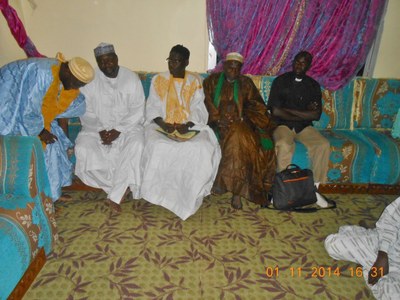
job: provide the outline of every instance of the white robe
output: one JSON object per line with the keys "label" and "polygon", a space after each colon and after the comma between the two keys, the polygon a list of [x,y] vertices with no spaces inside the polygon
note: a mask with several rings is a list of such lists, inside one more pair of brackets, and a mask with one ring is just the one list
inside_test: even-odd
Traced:
{"label": "white robe", "polygon": [[[123,67],[120,67],[117,78],[107,78],[100,70],[96,68],[95,79],[80,90],[86,96],[86,113],[81,117],[82,129],[77,137],[75,149],[76,159],[75,174],[87,185],[102,189],[108,194],[108,198],[116,203],[120,203],[125,192],[129,186],[134,198],[138,198],[141,184],[140,162],[144,144],[143,128],[145,99],[142,85],[138,75]],[[103,145],[99,135],[99,131],[116,129],[122,133],[111,145]]]}
{"label": "white robe", "polygon": [[[141,189],[141,197],[150,202],[164,207],[171,211],[184,220],[195,213],[201,205],[204,197],[209,195],[217,172],[221,154],[218,142],[212,130],[206,125],[208,120],[208,113],[204,104],[204,94],[201,85],[201,79],[193,74],[187,74],[186,84],[190,85],[195,79],[200,87],[196,90],[190,101],[190,114],[186,122],[192,121],[195,125],[192,129],[200,130],[200,133],[190,140],[182,142],[178,142],[170,139],[157,131],[158,125],[153,122],[154,118],[159,117],[166,118],[166,99],[161,99],[154,88],[154,82],[158,76],[163,76],[168,79],[170,74],[167,72],[156,75],[152,80],[149,96],[146,103],[146,115],[145,146],[142,158],[142,164],[143,175]],[[179,101],[183,102],[180,91],[182,86],[176,86]]]}
{"label": "white robe", "polygon": [[376,228],[372,229],[368,229],[358,226],[341,226],[338,233],[329,235],[325,241],[325,247],[330,256],[337,260],[342,260],[351,261],[362,265],[364,278],[368,283],[368,274],[371,268],[377,259],[378,251],[383,251],[387,253],[389,258],[389,272],[384,276],[374,285],[368,285],[377,299],[400,299],[400,197],[387,206],[376,224]]}

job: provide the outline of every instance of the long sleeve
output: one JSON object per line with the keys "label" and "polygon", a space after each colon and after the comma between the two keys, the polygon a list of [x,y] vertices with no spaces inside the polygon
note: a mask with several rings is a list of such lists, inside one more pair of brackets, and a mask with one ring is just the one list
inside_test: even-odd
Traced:
{"label": "long sleeve", "polygon": [[145,97],[144,94],[143,87],[139,78],[135,73],[135,74],[132,84],[134,85],[133,92],[125,96],[129,97],[128,104],[128,113],[121,117],[117,124],[115,129],[123,133],[131,130],[137,126],[138,124],[142,124],[144,120]]}
{"label": "long sleeve", "polygon": [[244,98],[244,102],[243,115],[255,126],[266,131],[267,132],[271,133],[275,126],[271,119],[267,110],[267,107],[258,90],[250,78],[244,77],[243,84],[243,90],[245,94]]}
{"label": "long sleeve", "polygon": [[379,250],[383,251],[387,253],[391,247],[395,244],[399,237],[400,233],[400,196],[388,206],[386,207],[381,216],[376,224],[376,229],[378,233],[379,241]]}
{"label": "long sleeve", "polygon": [[211,75],[204,80],[203,85],[204,90],[205,98],[204,102],[209,114],[208,123],[211,127],[215,127],[214,126],[219,119],[220,119],[219,110],[214,104],[215,87],[213,83],[217,80],[220,75],[220,73],[216,74]]}
{"label": "long sleeve", "polygon": [[206,107],[204,103],[204,92],[199,82],[199,87],[195,92],[192,98],[190,105],[190,114],[188,120],[192,122],[197,125],[206,125],[208,120],[208,113]]}
{"label": "long sleeve", "polygon": [[10,63],[0,68],[0,98],[2,102],[0,109],[0,134],[5,135],[15,135],[34,136],[38,135],[44,126],[44,121],[42,113],[42,108],[43,98],[53,80],[53,76],[50,68],[58,62],[53,59],[35,59],[31,59],[21,60]]}
{"label": "long sleeve", "polygon": [[164,119],[165,119],[165,108],[164,108],[159,95],[157,93],[155,89],[155,80],[157,80],[157,77],[162,75],[157,75],[153,77],[153,78],[150,86],[149,95],[146,102],[145,119],[145,123],[148,124],[152,122],[155,118],[160,117]]}
{"label": "long sleeve", "polygon": [[282,88],[280,84],[280,78],[278,77],[274,79],[272,83],[268,100],[267,106],[269,110],[273,107],[281,107],[281,104],[279,100],[279,92]]}
{"label": "long sleeve", "polygon": [[102,130],[106,128],[105,127],[100,120],[96,114],[94,106],[95,102],[91,99],[95,97],[92,94],[92,90],[93,90],[91,86],[88,85],[82,88],[81,87],[81,92],[85,95],[86,101],[86,109],[85,113],[81,116],[80,117],[81,124],[84,130],[88,132],[97,133]]}
{"label": "long sleeve", "polygon": [[86,105],[85,98],[82,94],[79,94],[64,112],[56,116],[58,117],[55,118],[67,118],[78,117],[84,114],[86,109]]}

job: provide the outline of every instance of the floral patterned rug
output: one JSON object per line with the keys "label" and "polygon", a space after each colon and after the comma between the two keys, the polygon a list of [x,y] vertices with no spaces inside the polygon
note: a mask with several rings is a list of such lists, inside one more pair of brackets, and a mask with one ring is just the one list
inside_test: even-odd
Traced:
{"label": "floral patterned rug", "polygon": [[263,209],[244,200],[243,211],[235,211],[230,206],[230,195],[208,197],[195,215],[183,221],[165,209],[151,204],[143,200],[127,200],[122,205],[122,214],[112,213],[104,203],[105,194],[101,192],[71,191],[72,201],[55,203],[59,236],[58,244],[23,299],[224,299],[373,299],[356,264],[331,259],[324,249],[323,241],[328,234],[336,232],[341,225],[357,224],[362,220],[373,225],[386,205],[396,198],[395,196],[367,195],[329,195],[338,205],[337,209],[306,213],[285,212]]}

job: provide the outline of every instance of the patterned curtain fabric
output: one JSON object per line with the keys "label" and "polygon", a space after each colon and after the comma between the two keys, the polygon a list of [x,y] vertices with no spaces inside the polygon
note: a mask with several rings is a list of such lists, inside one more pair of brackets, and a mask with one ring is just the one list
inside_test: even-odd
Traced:
{"label": "patterned curtain fabric", "polygon": [[[320,82],[326,89],[336,90],[342,87],[355,76],[364,63],[375,37],[384,8],[386,0],[337,0],[333,1],[317,0],[207,0],[207,18],[210,38],[218,55],[222,58],[228,53],[234,51],[240,52],[245,58],[242,71],[247,74],[260,75],[276,75],[290,70],[294,55],[301,50],[308,51],[314,55],[313,65],[308,74]],[[220,62],[214,70],[221,70]]]}
{"label": "patterned curtain fabric", "polygon": [[0,9],[6,20],[12,34],[16,40],[18,44],[24,51],[28,57],[45,57],[38,52],[35,46],[27,35],[24,27],[15,10],[9,5],[8,0],[0,0]]}

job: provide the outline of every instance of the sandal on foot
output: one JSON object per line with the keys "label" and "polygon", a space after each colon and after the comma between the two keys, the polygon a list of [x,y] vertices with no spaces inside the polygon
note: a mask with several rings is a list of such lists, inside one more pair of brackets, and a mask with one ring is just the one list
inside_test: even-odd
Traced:
{"label": "sandal on foot", "polygon": [[224,194],[225,192],[224,190],[218,187],[213,187],[211,190],[211,194],[214,195],[218,195],[216,196]]}

